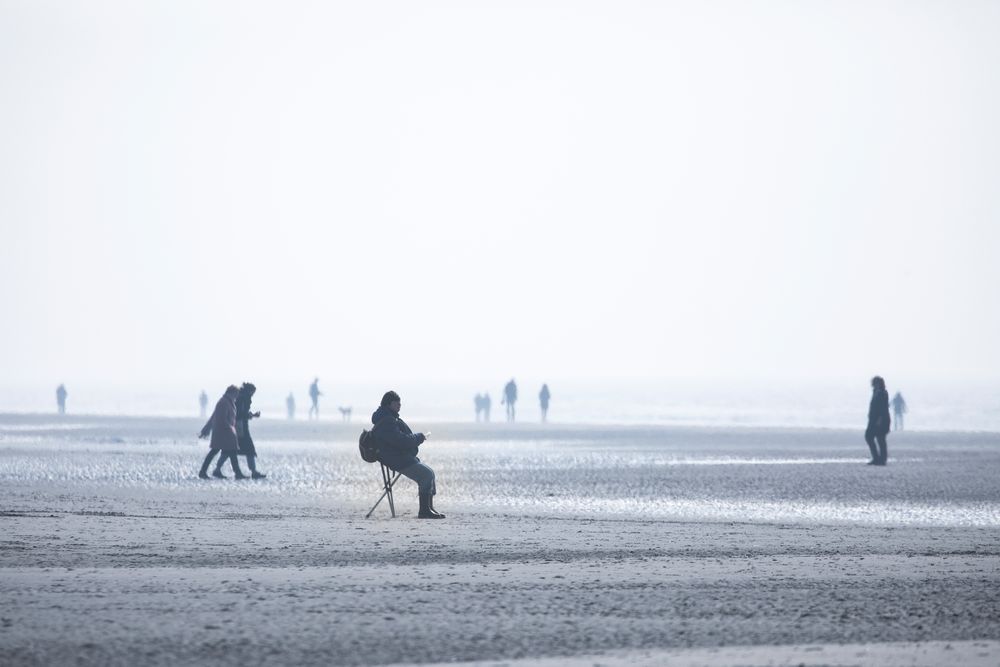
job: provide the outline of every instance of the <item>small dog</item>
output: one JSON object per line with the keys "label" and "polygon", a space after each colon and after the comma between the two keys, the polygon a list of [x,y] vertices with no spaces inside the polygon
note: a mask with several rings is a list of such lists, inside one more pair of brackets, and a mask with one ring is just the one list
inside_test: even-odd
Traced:
{"label": "small dog", "polygon": [[352,408],[350,407],[337,407],[341,414],[344,422],[348,422],[351,420]]}

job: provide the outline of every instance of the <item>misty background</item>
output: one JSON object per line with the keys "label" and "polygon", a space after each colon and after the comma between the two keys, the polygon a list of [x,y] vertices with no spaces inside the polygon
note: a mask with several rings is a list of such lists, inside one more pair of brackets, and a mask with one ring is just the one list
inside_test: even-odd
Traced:
{"label": "misty background", "polygon": [[55,385],[67,383],[70,412],[195,413],[197,392],[206,388],[213,403],[229,382],[255,381],[261,405],[283,415],[283,397],[294,390],[302,417],[308,409],[307,383],[319,376],[325,416],[338,418],[335,405],[354,405],[356,421],[392,386],[422,418],[471,418],[473,393],[491,391],[494,421],[502,420],[501,387],[517,377],[525,419],[536,417],[540,383],[553,388],[552,420],[684,421],[700,409],[750,422],[796,419],[804,400],[816,425],[863,424],[871,375],[878,373],[923,411],[927,427],[1000,427],[1000,315],[997,305],[1000,192],[1000,78],[1000,4],[993,2],[614,2],[450,3],[60,2],[0,0],[0,313],[0,411],[53,410]]}

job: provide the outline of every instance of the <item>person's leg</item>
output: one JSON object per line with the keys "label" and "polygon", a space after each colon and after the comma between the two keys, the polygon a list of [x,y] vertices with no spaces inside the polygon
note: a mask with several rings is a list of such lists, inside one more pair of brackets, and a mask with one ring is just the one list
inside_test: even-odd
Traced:
{"label": "person's leg", "polygon": [[238,456],[236,452],[233,452],[228,454],[229,459],[236,479],[243,479],[246,477],[242,472],[240,468],[238,460]]}
{"label": "person's leg", "polygon": [[866,430],[865,435],[865,440],[869,447],[872,459],[868,464],[877,464],[879,460],[879,453],[876,446],[874,433],[870,430]]}
{"label": "person's leg", "polygon": [[262,479],[267,478],[265,474],[259,472],[256,467],[256,454],[248,454],[246,455],[248,466],[251,472],[251,477],[254,479]]}
{"label": "person's leg", "polygon": [[887,434],[881,434],[875,437],[879,448],[879,454],[878,465],[887,465]]}
{"label": "person's leg", "polygon": [[432,499],[436,492],[435,475],[432,469],[425,464],[418,462],[398,472],[417,483],[420,508],[417,518],[444,518],[444,516],[433,510]]}
{"label": "person's leg", "polygon": [[212,461],[215,456],[220,450],[214,448],[210,448],[208,453],[205,458],[202,465],[199,475],[200,478],[207,479],[208,477],[207,471]]}

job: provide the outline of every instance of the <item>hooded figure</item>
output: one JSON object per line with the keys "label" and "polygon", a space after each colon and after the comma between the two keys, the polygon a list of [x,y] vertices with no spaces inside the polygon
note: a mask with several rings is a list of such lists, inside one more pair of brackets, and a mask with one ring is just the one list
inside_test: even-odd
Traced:
{"label": "hooded figure", "polygon": [[[239,450],[236,428],[236,407],[235,400],[240,390],[234,385],[230,385],[215,407],[213,413],[199,435],[202,439],[207,438],[211,433],[210,449],[203,463],[199,476],[203,479],[208,479],[207,469],[218,451],[222,453],[222,460],[229,459],[231,463],[236,479],[246,479],[239,468],[237,457]],[[212,476],[219,478],[224,478],[218,466]]]}
{"label": "hooded figure", "polygon": [[419,510],[418,519],[442,519],[446,516],[433,509],[433,497],[436,493],[435,475],[432,469],[417,458],[419,446],[425,441],[427,436],[422,433],[414,434],[410,428],[399,416],[401,408],[401,398],[393,391],[389,391],[383,396],[380,407],[372,414],[373,427],[372,432],[380,446],[379,451],[379,461],[389,468],[415,481],[418,485]]}

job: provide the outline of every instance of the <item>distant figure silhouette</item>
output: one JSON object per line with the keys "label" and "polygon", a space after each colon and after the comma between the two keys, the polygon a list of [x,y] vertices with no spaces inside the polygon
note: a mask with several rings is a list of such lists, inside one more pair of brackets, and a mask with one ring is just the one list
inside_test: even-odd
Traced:
{"label": "distant figure silhouette", "polygon": [[236,419],[237,415],[236,400],[240,389],[234,385],[230,385],[217,403],[212,415],[199,434],[199,438],[207,438],[211,433],[210,449],[203,462],[199,475],[203,479],[209,479],[207,472],[209,465],[216,454],[221,452],[220,466],[214,471],[213,476],[221,479],[225,478],[221,471],[221,463],[226,460],[230,460],[236,479],[248,479],[240,470],[237,455],[239,451],[238,438],[236,428]]}
{"label": "distant figure silhouette", "polygon": [[551,396],[549,389],[547,384],[543,384],[539,396],[541,411],[542,422],[547,422],[547,413]]}
{"label": "distant figure silhouette", "polygon": [[904,426],[904,421],[903,416],[908,410],[906,402],[900,392],[897,392],[892,399],[891,404],[892,405],[895,419],[894,430],[903,430]]}
{"label": "distant figure silhouette", "polygon": [[315,416],[318,420],[319,414],[318,399],[322,394],[318,387],[318,378],[315,378],[309,389],[309,393],[312,403],[309,412],[309,418],[311,419]]}
{"label": "distant figure silhouette", "polygon": [[342,416],[342,420],[345,422],[349,422],[351,418],[352,412],[352,407],[348,406],[349,407],[337,407]]}
{"label": "distant figure silhouette", "polygon": [[490,423],[491,398],[489,393],[485,393],[482,398],[483,418],[485,423]]}
{"label": "distant figure silhouette", "polygon": [[483,402],[483,396],[477,393],[474,398],[475,414],[475,419],[478,424],[481,420],[481,415],[484,407]]}
{"label": "distant figure silhouette", "polygon": [[206,416],[207,412],[207,407],[209,398],[206,392],[203,389],[199,396],[200,416],[203,420]]}
{"label": "distant figure silhouette", "polygon": [[58,412],[60,415],[64,415],[66,410],[66,400],[68,393],[63,383],[56,388],[56,393]]}
{"label": "distant figure silhouette", "polygon": [[295,408],[296,406],[294,397],[291,391],[286,399],[286,403],[287,415],[289,420],[294,420],[295,416]]}
{"label": "distant figure silhouette", "polygon": [[514,379],[512,378],[505,386],[503,391],[504,395],[500,402],[506,405],[506,414],[508,422],[515,422],[515,404],[517,400],[517,387]]}
{"label": "distant figure silhouette", "polygon": [[868,424],[865,434],[865,439],[869,447],[872,458],[868,465],[884,466],[887,462],[887,436],[890,430],[889,400],[884,381],[880,376],[874,376],[871,381],[873,391],[868,414]]}

